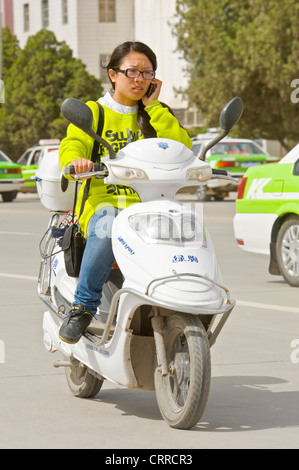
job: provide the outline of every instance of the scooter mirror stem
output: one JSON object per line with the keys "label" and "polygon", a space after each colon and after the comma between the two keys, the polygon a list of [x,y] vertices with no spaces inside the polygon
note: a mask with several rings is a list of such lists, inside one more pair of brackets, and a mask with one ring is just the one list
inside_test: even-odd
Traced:
{"label": "scooter mirror stem", "polygon": [[87,134],[103,145],[108,151],[109,153],[109,157],[110,159],[114,159],[116,156],[116,154],[111,145],[106,142],[102,137],[90,130]]}
{"label": "scooter mirror stem", "polygon": [[219,131],[221,132],[217,135],[205,146],[204,147],[201,153],[198,158],[203,161],[205,161],[207,151],[215,145],[227,135],[228,133],[224,131]]}
{"label": "scooter mirror stem", "polygon": [[200,154],[199,159],[205,161],[207,151],[215,145],[226,136],[227,136],[231,129],[236,125],[240,118],[242,114],[243,110],[243,103],[240,97],[235,97],[227,103],[224,107],[221,112],[219,121],[221,129],[220,133],[205,146]]}

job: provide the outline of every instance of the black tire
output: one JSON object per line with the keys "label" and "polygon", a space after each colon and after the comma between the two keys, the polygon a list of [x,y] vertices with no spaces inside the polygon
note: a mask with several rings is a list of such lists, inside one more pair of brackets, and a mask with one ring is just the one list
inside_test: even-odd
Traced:
{"label": "black tire", "polygon": [[10,192],[6,192],[2,193],[2,196],[3,202],[11,202],[15,199],[17,195],[17,191],[8,191]]}
{"label": "black tire", "polygon": [[217,194],[214,196],[214,200],[218,202],[225,200],[223,199],[225,198]]}
{"label": "black tire", "polygon": [[211,371],[210,348],[206,332],[200,320],[196,317],[188,314],[180,313],[176,313],[167,318],[164,328],[164,338],[169,374],[163,378],[158,368],[155,370],[155,386],[157,402],[162,415],[170,427],[181,429],[189,429],[195,425],[200,419],[205,409],[209,393],[211,376]]}
{"label": "black tire", "polygon": [[279,270],[285,281],[294,287],[299,287],[299,216],[291,216],[283,222],[280,228],[277,239],[276,248],[276,253]]}
{"label": "black tire", "polygon": [[90,373],[88,369],[85,365],[78,361],[74,361],[74,367],[65,367],[65,372],[68,385],[73,395],[80,398],[91,398],[95,396],[100,390],[103,384],[103,380],[99,379]]}
{"label": "black tire", "polygon": [[207,185],[204,185],[202,184],[197,187],[197,199],[202,202],[208,201],[212,198],[211,197],[207,195]]}

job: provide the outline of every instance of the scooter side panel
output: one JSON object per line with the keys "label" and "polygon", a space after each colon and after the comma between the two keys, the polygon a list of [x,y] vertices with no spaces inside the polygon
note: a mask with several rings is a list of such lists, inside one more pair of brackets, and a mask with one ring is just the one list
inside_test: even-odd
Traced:
{"label": "scooter side panel", "polygon": [[72,356],[100,375],[118,384],[131,388],[139,388],[132,366],[130,354],[130,346],[132,335],[130,331],[125,331],[118,326],[111,340],[105,345],[101,347],[97,346],[96,343],[89,341],[86,337],[82,337],[78,343],[73,345],[63,342],[59,337],[59,330],[60,326],[54,319],[52,314],[48,311],[45,311],[43,320],[44,342],[46,349],[50,352],[55,352],[58,350],[62,353],[64,357],[70,357]]}

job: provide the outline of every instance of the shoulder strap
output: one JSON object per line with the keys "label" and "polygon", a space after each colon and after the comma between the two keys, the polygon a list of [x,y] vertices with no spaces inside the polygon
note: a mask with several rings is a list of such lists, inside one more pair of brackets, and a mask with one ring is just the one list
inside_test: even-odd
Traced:
{"label": "shoulder strap", "polygon": [[[99,118],[98,123],[97,134],[101,136],[102,134],[104,122],[104,110],[100,103],[97,100],[97,102],[99,109]],[[84,190],[80,211],[79,220],[83,212],[86,200],[87,200],[91,179],[87,179]],[[99,146],[99,142],[95,140],[94,143],[92,152],[91,161],[95,163],[98,157]]]}
{"label": "shoulder strap", "polygon": [[[99,109],[99,116],[97,132],[96,133],[101,136],[102,134],[104,123],[104,110],[101,104],[97,101],[97,102]],[[98,157],[99,145],[99,141],[98,143],[95,139],[94,143],[91,160],[95,163]]]}

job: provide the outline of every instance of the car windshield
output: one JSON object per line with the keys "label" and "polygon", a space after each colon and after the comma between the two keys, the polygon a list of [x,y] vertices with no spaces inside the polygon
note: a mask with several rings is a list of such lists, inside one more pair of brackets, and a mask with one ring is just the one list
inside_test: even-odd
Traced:
{"label": "car windshield", "polygon": [[282,164],[286,164],[293,163],[299,159],[299,144],[297,144],[293,149],[282,158],[279,163]]}
{"label": "car windshield", "polygon": [[8,157],[3,153],[0,151],[0,161],[5,162],[6,162],[10,161]]}
{"label": "car windshield", "polygon": [[28,161],[31,154],[31,150],[30,150],[26,152],[19,158],[20,159],[16,162],[21,165],[26,165]]}
{"label": "car windshield", "polygon": [[245,142],[221,142],[215,145],[211,150],[211,154],[215,155],[216,154],[241,154],[245,155],[252,154],[264,154],[265,152],[258,146],[254,142],[249,142],[243,141]]}

